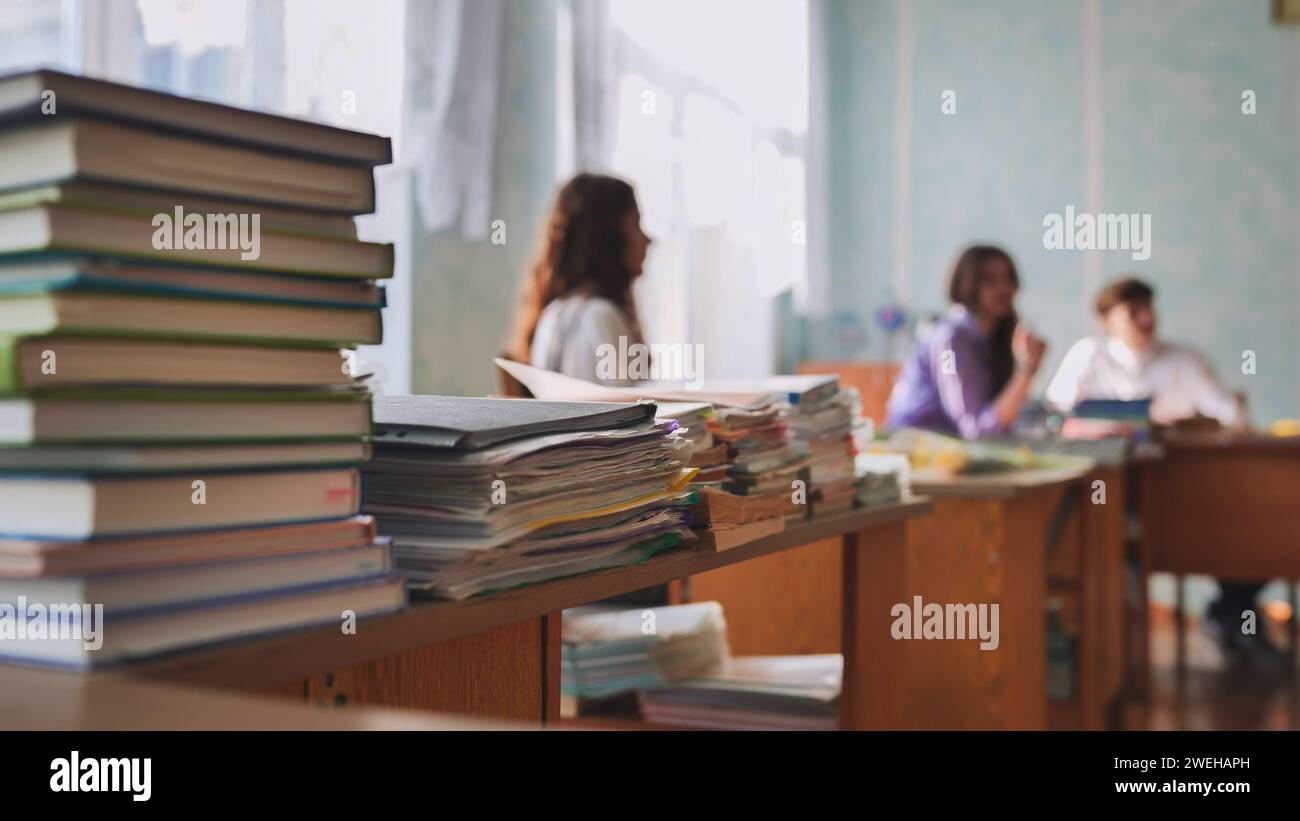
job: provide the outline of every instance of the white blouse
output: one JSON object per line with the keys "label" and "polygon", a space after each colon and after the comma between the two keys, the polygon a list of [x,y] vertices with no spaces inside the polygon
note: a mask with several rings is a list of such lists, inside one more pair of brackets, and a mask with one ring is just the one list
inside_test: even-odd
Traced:
{"label": "white blouse", "polygon": [[[554,300],[543,310],[533,335],[530,362],[532,366],[558,372],[588,381],[621,386],[630,382],[599,378],[597,366],[601,359],[600,347],[605,344],[613,345],[614,352],[625,348],[637,340],[635,328],[625,313],[613,303],[601,297],[574,295]],[[620,335],[628,341],[620,347]],[[616,367],[608,372],[619,373]]]}
{"label": "white blouse", "polygon": [[1086,399],[1152,399],[1151,417],[1155,422],[1166,423],[1200,414],[1230,426],[1240,423],[1243,415],[1234,395],[1224,388],[1203,356],[1188,347],[1156,341],[1150,350],[1139,354],[1117,340],[1101,336],[1080,340],[1068,352],[1046,391],[1047,400],[1056,406],[1067,409]]}

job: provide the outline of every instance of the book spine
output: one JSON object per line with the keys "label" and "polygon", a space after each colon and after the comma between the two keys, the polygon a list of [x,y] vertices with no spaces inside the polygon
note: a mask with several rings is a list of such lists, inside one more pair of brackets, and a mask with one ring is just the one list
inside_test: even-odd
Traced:
{"label": "book spine", "polygon": [[0,396],[18,395],[22,390],[22,383],[20,371],[19,350],[22,339],[13,337],[0,338]]}

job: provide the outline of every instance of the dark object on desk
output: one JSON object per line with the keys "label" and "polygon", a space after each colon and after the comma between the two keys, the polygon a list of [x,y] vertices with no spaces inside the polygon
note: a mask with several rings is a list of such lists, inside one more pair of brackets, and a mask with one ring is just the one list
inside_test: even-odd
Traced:
{"label": "dark object on desk", "polygon": [[377,444],[396,444],[462,450],[475,450],[529,436],[616,428],[654,419],[656,407],[653,403],[623,404],[596,402],[559,402],[553,401],[434,396],[391,396],[375,398],[374,406],[375,440]]}

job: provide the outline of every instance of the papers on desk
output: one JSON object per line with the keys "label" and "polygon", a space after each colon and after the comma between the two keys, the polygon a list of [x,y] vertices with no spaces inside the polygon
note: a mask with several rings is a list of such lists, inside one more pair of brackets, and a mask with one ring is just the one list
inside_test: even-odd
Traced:
{"label": "papers on desk", "polygon": [[[365,469],[366,511],[376,517],[380,534],[393,538],[396,566],[416,590],[454,599],[641,561],[680,542],[691,521],[689,508],[699,497],[688,486],[698,471],[688,466],[692,449],[674,421],[654,421],[654,404],[582,403],[448,397],[386,397],[375,400],[375,455]],[[457,426],[474,428],[476,438],[470,439]]]}
{"label": "papers on desk", "polygon": [[570,609],[563,614],[562,662],[562,694],[584,698],[605,698],[682,679],[721,672],[726,656],[725,624],[721,606],[714,601],[683,605],[633,610],[611,610],[596,606]]}
{"label": "papers on desk", "polygon": [[840,654],[792,656],[731,657],[727,647],[725,618],[717,601],[646,609],[610,610],[597,605],[564,612],[562,647],[562,694],[594,707],[619,703],[618,697],[637,692],[642,719],[651,723],[709,729],[760,729],[827,730],[837,728],[843,664]]}
{"label": "papers on desk", "polygon": [[643,690],[640,695],[642,715],[647,722],[703,729],[728,730],[833,730],[838,728],[838,702],[842,687],[843,659],[840,654],[736,657],[727,660],[721,673],[697,677]]}

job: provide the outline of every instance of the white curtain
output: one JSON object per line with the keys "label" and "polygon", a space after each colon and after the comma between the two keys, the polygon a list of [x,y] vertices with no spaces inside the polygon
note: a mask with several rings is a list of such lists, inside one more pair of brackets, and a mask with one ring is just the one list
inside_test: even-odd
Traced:
{"label": "white curtain", "polygon": [[415,0],[407,4],[404,151],[414,169],[415,196],[421,221],[426,230],[437,231],[457,227],[464,238],[479,240],[487,238],[491,221],[492,170],[497,118],[497,102],[502,26],[502,0]]}
{"label": "white curtain", "polygon": [[645,228],[655,241],[637,289],[638,311],[651,341],[704,344],[705,378],[770,374],[777,364],[779,323],[776,296],[794,289],[801,305],[806,302],[806,243],[817,236],[805,210],[805,133],[807,126],[807,19],[798,3],[767,4],[735,0],[637,2],[633,0],[572,0],[573,152],[576,169],[613,173],[635,184]]}

